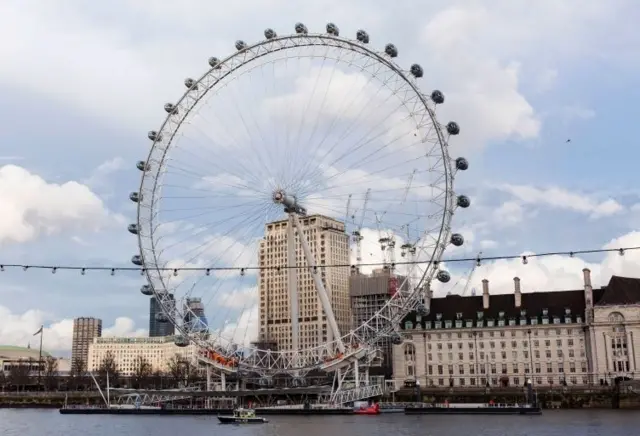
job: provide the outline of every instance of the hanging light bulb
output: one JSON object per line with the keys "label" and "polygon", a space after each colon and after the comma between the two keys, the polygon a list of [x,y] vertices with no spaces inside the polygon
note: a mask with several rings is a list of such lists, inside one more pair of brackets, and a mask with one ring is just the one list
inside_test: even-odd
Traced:
{"label": "hanging light bulb", "polygon": [[574,253],[572,252],[570,252],[569,255],[572,259],[574,257]]}
{"label": "hanging light bulb", "polygon": [[210,276],[210,270],[211,269],[207,268],[205,274],[208,276]]}
{"label": "hanging light bulb", "polygon": [[178,269],[174,269],[173,272],[173,276],[178,276]]}
{"label": "hanging light bulb", "polygon": [[145,270],[143,267],[140,271],[140,275],[143,276],[145,272]]}
{"label": "hanging light bulb", "polygon": [[620,256],[624,256],[625,252],[624,253],[624,248],[623,250],[622,248],[618,250],[618,252]]}
{"label": "hanging light bulb", "polygon": [[4,270],[4,265],[0,265],[0,271],[3,272],[4,272],[5,268]]}
{"label": "hanging light bulb", "polygon": [[478,267],[482,266],[481,265],[481,259],[478,257],[476,261],[477,268]]}
{"label": "hanging light bulb", "polygon": [[23,266],[23,271],[27,271],[28,267],[29,266],[24,265],[26,266]]}
{"label": "hanging light bulb", "polygon": [[524,265],[528,264],[528,261],[527,256],[522,256],[522,262]]}
{"label": "hanging light bulb", "polygon": [[111,271],[111,276],[114,276],[115,274],[115,268],[112,268]]}
{"label": "hanging light bulb", "polygon": [[241,276],[245,276],[245,269],[243,268],[241,268],[240,273]]}
{"label": "hanging light bulb", "polygon": [[87,269],[83,268],[81,270],[81,275],[85,276],[84,275],[86,274],[86,270]]}
{"label": "hanging light bulb", "polygon": [[57,270],[57,267],[53,267],[51,271],[53,275],[54,274],[55,274]]}

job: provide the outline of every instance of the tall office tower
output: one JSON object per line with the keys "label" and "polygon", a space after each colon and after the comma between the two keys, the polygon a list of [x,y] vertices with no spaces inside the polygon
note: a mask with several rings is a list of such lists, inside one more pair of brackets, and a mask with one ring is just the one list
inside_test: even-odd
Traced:
{"label": "tall office tower", "polygon": [[[404,276],[391,275],[388,268],[381,268],[373,271],[371,275],[359,274],[361,273],[352,274],[349,279],[349,290],[351,302],[351,308],[353,316],[352,321],[354,327],[361,325],[370,320],[387,302],[392,295],[397,291],[399,286],[406,290],[410,286]],[[392,344],[389,338],[383,338],[375,345],[380,348],[383,354],[383,359],[380,371],[387,377],[391,377],[393,373],[392,362]],[[370,375],[377,375],[375,369],[371,368]]]}
{"label": "tall office tower", "polygon": [[[149,337],[157,337],[170,336],[175,334],[175,326],[170,322],[160,322],[156,319],[156,315],[162,311],[162,307],[155,296],[150,298],[149,323]],[[170,294],[170,299],[173,305],[170,309],[175,313],[175,301],[172,294]]]}
{"label": "tall office tower", "polygon": [[95,337],[101,337],[102,331],[102,321],[103,320],[91,317],[82,317],[74,319],[72,346],[72,362],[82,362],[85,369],[88,361],[89,347]]}
{"label": "tall office tower", "polygon": [[204,333],[208,333],[209,330],[208,321],[205,315],[204,306],[200,298],[187,298],[184,304],[183,311],[183,325],[188,328],[190,332]]}
{"label": "tall office tower", "polygon": [[[286,267],[287,263],[289,219],[266,224],[264,239],[260,240],[259,256],[260,274],[259,278],[260,306],[260,318],[259,343],[276,343],[279,350],[290,350],[294,348],[292,330],[292,310],[288,284],[291,277],[288,269],[277,270],[277,267]],[[348,332],[351,327],[351,320],[348,283],[349,277],[349,268],[322,268],[322,265],[349,265],[349,237],[345,232],[344,223],[322,215],[312,215],[299,218],[311,251],[321,272],[321,277],[328,294],[338,326],[342,334]],[[293,244],[297,265],[303,268],[296,270],[295,278],[298,299],[298,348],[305,349],[318,346],[332,340],[333,336],[320,301],[309,269],[305,267],[307,263],[297,232]]]}

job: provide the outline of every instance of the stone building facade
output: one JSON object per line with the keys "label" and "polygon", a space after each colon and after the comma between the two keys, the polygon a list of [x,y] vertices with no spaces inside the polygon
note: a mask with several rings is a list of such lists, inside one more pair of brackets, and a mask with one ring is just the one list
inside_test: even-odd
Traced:
{"label": "stone building facade", "polygon": [[514,278],[514,292],[510,294],[491,295],[488,281],[483,279],[483,295],[465,297],[453,294],[443,298],[429,298],[429,315],[423,316],[413,313],[407,316],[401,326],[403,343],[393,347],[394,378],[398,381],[414,380],[425,386],[456,387],[460,386],[483,387],[490,386],[523,385],[528,378],[536,385],[563,385],[610,384],[617,378],[640,378],[637,367],[640,356],[640,279],[613,276],[607,285],[598,289],[592,289],[590,270],[584,269],[584,289],[555,292],[522,293],[519,277]]}

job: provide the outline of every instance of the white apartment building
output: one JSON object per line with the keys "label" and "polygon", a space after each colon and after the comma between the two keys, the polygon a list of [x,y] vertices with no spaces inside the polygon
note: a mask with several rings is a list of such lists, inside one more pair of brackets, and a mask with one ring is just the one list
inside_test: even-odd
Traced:
{"label": "white apartment building", "polygon": [[592,289],[590,270],[583,270],[584,288],[580,290],[553,292],[521,293],[520,278],[514,278],[514,294],[490,295],[488,280],[483,280],[483,295],[466,297],[455,295],[430,299],[430,314],[424,318],[414,313],[408,316],[402,326],[404,342],[393,348],[394,378],[401,380],[413,379],[426,387],[490,386],[523,385],[528,378],[536,385],[574,385],[611,383],[617,377],[637,378],[640,341],[640,280],[613,276],[608,285],[598,289]]}
{"label": "white apartment building", "polygon": [[126,376],[135,375],[135,360],[137,356],[142,356],[152,365],[153,371],[157,370],[167,372],[169,360],[176,355],[195,362],[197,358],[198,348],[192,343],[184,348],[175,345],[173,336],[165,337],[105,337],[95,338],[89,347],[88,366],[88,371],[97,371],[107,352],[111,352],[115,358],[117,368],[121,375]]}
{"label": "white apartment building", "polygon": [[[264,239],[260,241],[259,254],[260,274],[259,279],[260,301],[260,320],[259,341],[265,343],[276,343],[279,350],[292,350],[291,306],[288,283],[289,277],[287,269],[287,239],[289,220],[282,220],[266,224]],[[350,330],[349,268],[322,268],[322,265],[349,265],[349,237],[342,222],[320,215],[311,215],[300,218],[304,234],[321,273],[321,277],[329,296],[339,329],[343,332]],[[299,238],[296,232],[295,241],[296,264],[304,268],[297,269],[299,340],[300,350],[321,345],[333,339],[309,269],[305,267],[307,263]]]}

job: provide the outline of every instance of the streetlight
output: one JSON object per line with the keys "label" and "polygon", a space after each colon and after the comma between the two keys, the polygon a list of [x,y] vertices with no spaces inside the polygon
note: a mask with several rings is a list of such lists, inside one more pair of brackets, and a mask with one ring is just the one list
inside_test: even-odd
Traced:
{"label": "streetlight", "polygon": [[[529,329],[527,330],[529,346],[530,367],[530,372],[532,375],[534,370],[533,367],[533,355],[532,350],[531,335],[532,331],[533,330]],[[532,384],[534,383],[533,380],[533,374],[531,377]]]}
{"label": "streetlight", "polygon": [[474,361],[475,371],[476,385],[479,385],[479,381],[478,376],[479,368],[477,350],[478,349],[477,344],[477,331],[473,331],[474,343]]}

